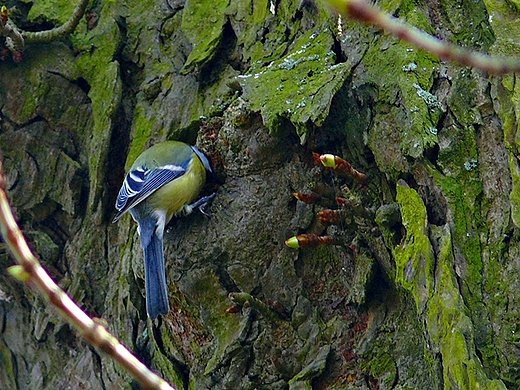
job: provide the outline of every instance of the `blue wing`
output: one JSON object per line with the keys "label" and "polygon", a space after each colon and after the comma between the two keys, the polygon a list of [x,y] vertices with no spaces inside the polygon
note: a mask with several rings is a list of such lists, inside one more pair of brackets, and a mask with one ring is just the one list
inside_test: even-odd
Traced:
{"label": "blue wing", "polygon": [[160,168],[148,169],[145,167],[138,167],[128,173],[118,195],[116,203],[116,208],[118,212],[113,222],[115,222],[127,211],[131,208],[144,200],[159,188],[177,178],[181,176],[186,172],[189,161],[189,159],[180,165],[168,165]]}

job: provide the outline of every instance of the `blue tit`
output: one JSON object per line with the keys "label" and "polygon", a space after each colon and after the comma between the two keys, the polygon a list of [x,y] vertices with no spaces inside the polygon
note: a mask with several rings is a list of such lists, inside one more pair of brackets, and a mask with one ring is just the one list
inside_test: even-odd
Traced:
{"label": "blue tit", "polygon": [[146,302],[148,316],[153,320],[160,314],[164,315],[169,312],[169,308],[163,250],[163,235],[165,227],[173,216],[183,211],[189,213],[196,207],[202,208],[213,195],[200,199],[197,203],[189,204],[196,199],[206,182],[206,171],[211,172],[210,163],[204,154],[197,148],[178,141],[166,141],[153,146],[142,153],[136,160],[127,174],[118,196],[116,203],[117,214],[114,219],[114,223],[128,210],[137,223],[141,244],[144,250],[145,272]]}

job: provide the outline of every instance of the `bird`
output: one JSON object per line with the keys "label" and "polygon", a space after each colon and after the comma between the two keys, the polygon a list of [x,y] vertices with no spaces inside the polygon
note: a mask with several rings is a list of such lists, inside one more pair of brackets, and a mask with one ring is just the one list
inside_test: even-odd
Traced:
{"label": "bird", "polygon": [[154,321],[159,315],[166,315],[169,311],[169,307],[164,258],[163,241],[164,229],[173,216],[184,213],[188,214],[198,207],[205,215],[204,206],[215,194],[203,197],[193,203],[205,185],[206,179],[206,172],[212,172],[209,160],[198,148],[179,141],[164,141],[153,146],[144,151],[135,161],[126,176],[118,195],[115,206],[117,214],[112,222],[116,222],[128,211],[137,223],[140,242],[144,252],[145,286],[147,316]]}

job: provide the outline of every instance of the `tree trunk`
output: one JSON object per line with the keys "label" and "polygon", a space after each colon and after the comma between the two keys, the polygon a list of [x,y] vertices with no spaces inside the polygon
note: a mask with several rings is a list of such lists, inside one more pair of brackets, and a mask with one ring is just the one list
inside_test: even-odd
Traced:
{"label": "tree trunk", "polygon": [[[47,270],[90,315],[103,318],[116,336],[157,372],[179,389],[503,389],[520,387],[519,324],[520,172],[516,114],[520,109],[520,92],[514,75],[492,77],[472,69],[446,63],[372,27],[339,18],[322,4],[309,1],[151,1],[95,2],[69,40],[27,47],[20,64],[0,63],[0,150],[8,177],[10,199],[23,230]],[[155,324],[146,318],[142,253],[135,224],[129,216],[112,225],[115,199],[126,170],[144,148],[170,138],[198,144],[212,160],[216,172],[207,190],[218,189],[209,209],[210,217],[198,214],[175,220],[165,235],[165,259],[171,311]],[[31,290],[4,275],[0,275],[0,381],[6,389],[135,388],[129,374],[90,347]],[[503,2],[403,2],[380,2],[381,8],[440,38],[480,51],[512,55],[519,53],[518,10]],[[67,1],[19,3],[26,29],[66,22],[75,5]],[[338,154],[369,178],[364,184],[317,166],[311,152]],[[301,233],[333,236],[333,244],[291,250],[283,241]],[[330,228],[317,221],[316,213],[325,208],[340,210],[340,221]],[[295,199],[292,192],[317,193],[321,202],[309,205]],[[0,250],[0,264],[5,270],[14,260]],[[335,204],[334,197],[346,198],[346,205]]]}

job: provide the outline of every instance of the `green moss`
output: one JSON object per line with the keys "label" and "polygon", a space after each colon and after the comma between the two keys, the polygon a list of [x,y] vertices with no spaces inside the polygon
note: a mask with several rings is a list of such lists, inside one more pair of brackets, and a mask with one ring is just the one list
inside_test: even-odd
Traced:
{"label": "green moss", "polygon": [[518,10],[514,11],[511,8],[511,4],[496,0],[484,0],[483,2],[487,10],[489,23],[493,31],[495,39],[494,44],[490,47],[490,51],[496,54],[507,55],[516,55],[520,50],[520,20],[518,17]]}
{"label": "green moss", "polygon": [[517,168],[518,161],[515,156],[510,156],[509,160],[511,172],[512,180],[512,190],[510,194],[511,208],[511,216],[512,220],[517,227],[520,227],[520,173]]}
{"label": "green moss", "polygon": [[520,132],[518,131],[518,127],[513,118],[520,118],[520,86],[516,82],[511,100],[511,102],[515,109],[515,116],[509,115],[506,107],[511,103],[507,102],[504,102],[504,106],[505,110],[501,112],[501,119],[503,117],[505,137],[505,143],[509,153],[509,164],[512,180],[512,189],[510,195],[512,219],[516,226],[520,227],[520,170],[518,167],[518,159],[520,147]]}
{"label": "green moss", "polygon": [[396,363],[391,355],[387,352],[380,348],[378,355],[370,361],[361,363],[360,367],[364,372],[368,372],[372,376],[379,379],[380,385],[383,388],[392,388],[395,382],[397,375],[397,370]]}
{"label": "green moss", "polygon": [[[406,123],[405,128],[398,129],[392,128],[393,133],[397,130],[401,133],[401,149],[403,154],[416,158],[422,156],[424,150],[437,143],[437,127],[441,112],[440,105],[434,96],[428,92],[433,82],[433,73],[437,62],[430,55],[418,52],[408,44],[401,42],[396,42],[391,38],[380,41],[368,50],[364,60],[368,68],[368,81],[379,86],[378,104],[381,108],[382,121],[387,120],[391,122]],[[373,137],[382,138],[379,129],[375,129],[370,134],[369,143],[375,143]],[[380,52],[385,51],[384,57]],[[372,150],[378,150],[374,146]]]}
{"label": "green moss", "polygon": [[[451,235],[449,227],[436,228],[432,225],[432,233],[439,245],[435,259],[433,249],[426,231],[426,210],[421,199],[415,190],[403,185],[397,184],[397,201],[401,209],[403,224],[406,229],[406,237],[401,245],[394,249],[397,269],[396,281],[412,292],[420,313],[426,313],[426,330],[430,336],[433,348],[438,348],[442,356],[444,388],[477,389],[506,389],[501,381],[488,379],[474,350],[474,333],[472,321],[469,317],[455,277]],[[422,261],[422,269],[417,269],[418,260]],[[474,274],[467,279],[472,279]]]}
{"label": "green moss", "polygon": [[[297,35],[302,31],[301,27],[306,17],[305,7],[301,1],[290,0],[276,3],[264,0],[252,2],[232,2],[228,10],[229,14],[234,14],[234,19],[248,27],[237,34],[237,45],[243,48],[243,56],[244,62],[249,62],[256,68],[261,67],[284,56],[290,49]],[[317,2],[312,13],[313,26],[326,25],[330,17],[330,9]],[[303,18],[295,17],[298,13],[303,13]]]}
{"label": "green moss", "polygon": [[[453,227],[454,239],[457,245],[463,252],[468,268],[465,276],[464,281],[470,285],[472,292],[466,299],[476,299],[478,302],[481,298],[478,292],[482,279],[482,264],[480,240],[480,235],[486,229],[480,215],[480,211],[479,198],[482,190],[480,182],[471,179],[462,175],[458,177],[447,177],[443,176],[433,169],[427,171],[434,176],[436,184],[440,186],[445,197],[453,214],[454,225]],[[465,183],[465,186],[460,183]]]}
{"label": "green moss", "polygon": [[161,330],[161,335],[160,340],[155,340],[156,344],[160,345],[161,353],[154,354],[154,364],[160,369],[164,376],[178,389],[184,388],[183,378],[183,374],[178,366],[172,363],[170,356],[178,356],[183,362],[191,359],[200,357],[202,348],[200,342],[208,337],[200,325],[200,318],[188,301],[182,292],[177,289],[177,285],[169,284],[170,314],[171,318],[168,323],[173,326]]}
{"label": "green moss", "polygon": [[[401,18],[412,25],[430,34],[434,34],[435,32],[430,23],[430,19],[428,16],[428,9],[425,1],[419,0],[402,0],[397,3],[395,0],[389,0],[389,6],[388,11],[400,18]],[[398,7],[394,10],[390,11],[391,7]]]}
{"label": "green moss", "polygon": [[[125,44],[123,48],[123,54],[125,58],[130,59],[139,66],[143,66],[144,63],[154,57],[154,45],[149,44],[158,38],[156,29],[151,27],[156,25],[159,16],[165,11],[161,9],[160,3],[153,0],[141,0],[139,1],[133,1],[125,2],[123,7],[118,9],[123,15],[127,32],[125,35]],[[169,65],[169,63],[156,60],[152,63],[158,66]],[[174,18],[163,20],[164,24],[170,21],[178,21],[175,16]],[[163,26],[163,32],[169,28]],[[165,49],[170,48],[170,45],[165,45]],[[177,24],[174,28],[178,28]]]}
{"label": "green moss", "polygon": [[[469,72],[457,72],[453,81],[453,88],[450,92],[449,99],[449,106],[459,122],[463,126],[470,126],[478,122],[478,109],[477,105],[478,93],[477,79]],[[472,149],[474,149],[474,145],[472,144]]]}
{"label": "green moss", "polygon": [[212,344],[215,346],[212,352],[212,356],[207,363],[204,369],[206,375],[211,373],[218,368],[234,349],[239,348],[240,336],[239,334],[242,328],[241,320],[240,316],[227,315],[226,310],[231,302],[227,300],[227,293],[220,285],[218,278],[213,272],[206,270],[193,270],[187,284],[181,289],[190,301],[190,305],[199,308],[199,315],[206,328],[215,339]]}
{"label": "green moss", "polygon": [[269,8],[270,5],[268,0],[260,0],[255,2],[241,1],[235,1],[230,3],[229,10],[228,12],[235,15],[236,20],[244,21],[244,24],[250,27],[237,35],[237,44],[243,47],[244,56],[246,61],[251,58],[253,63],[258,60],[268,53],[264,50],[262,42],[259,41],[258,36],[258,31],[267,23],[275,17],[270,13]]}
{"label": "green moss", "polygon": [[494,40],[494,35],[489,23],[489,17],[484,4],[486,2],[474,1],[467,2],[456,0],[446,0],[438,4],[442,9],[446,28],[450,30],[453,34],[450,40],[457,44],[481,50],[487,50]]}
{"label": "green moss", "polygon": [[303,368],[299,373],[289,380],[289,388],[294,390],[299,389],[307,389],[312,390],[312,379],[322,374],[323,371],[325,370],[327,358],[330,352],[330,345],[326,345],[321,347],[312,361]]}
{"label": "green moss", "polygon": [[505,389],[505,385],[501,381],[488,379],[484,372],[480,361],[474,352],[474,344],[473,325],[467,314],[466,308],[462,299],[454,273],[451,235],[448,227],[434,229],[433,234],[439,238],[439,251],[437,260],[435,293],[428,304],[427,317],[427,326],[432,342],[440,348],[442,358],[444,382],[447,388],[474,389]]}
{"label": "green moss", "polygon": [[511,210],[511,217],[513,222],[517,227],[520,226],[520,170],[518,166],[518,157],[520,154],[520,134],[517,121],[520,116],[520,86],[514,82],[514,78],[505,76],[502,80],[502,86],[497,88],[497,99],[500,103],[500,110],[498,113],[503,123],[504,141],[509,157],[509,165],[512,181],[512,189],[510,194]]}
{"label": "green moss", "polygon": [[433,256],[433,251],[426,231],[427,223],[427,218],[426,209],[422,200],[418,194],[414,189],[397,183],[397,201],[400,206],[403,224],[406,229],[406,236],[403,243],[393,250],[396,261],[396,282],[412,292],[415,299],[418,311],[422,312],[427,301],[433,292],[434,268],[435,260]]}
{"label": "green moss", "polygon": [[[27,93],[23,95],[28,97],[24,99],[17,116],[15,119],[20,123],[27,123],[30,119],[34,117],[36,113],[36,109],[38,101],[45,96],[48,87],[41,88],[31,88],[31,92],[36,92],[34,93]],[[36,83],[32,85],[37,85]]]}
{"label": "green moss", "polygon": [[141,100],[137,105],[134,112],[134,118],[132,124],[132,132],[133,138],[127,158],[125,166],[125,171],[128,171],[133,163],[142,152],[146,149],[147,143],[154,127],[154,120],[155,116],[151,118],[146,115],[150,115],[150,112]]}
{"label": "green moss", "polygon": [[[512,219],[516,226],[520,226],[520,171],[518,168],[518,152],[520,149],[520,133],[518,130],[518,118],[520,118],[520,87],[513,76],[504,76],[501,82],[505,90],[498,90],[498,99],[500,102],[500,110],[498,114],[503,122],[505,143],[509,153],[509,165],[512,178],[512,190],[510,195]],[[513,56],[517,56],[520,51],[520,20],[518,17],[518,6],[516,2],[512,3],[505,3],[501,1],[493,0],[483,0],[489,15],[489,22],[493,30],[495,37],[495,41],[489,50],[495,54]],[[510,10],[513,3],[515,11]]]}
{"label": "green moss", "polygon": [[154,356],[154,363],[159,369],[160,367],[162,377],[167,378],[168,382],[169,383],[174,386],[175,389],[184,389],[184,382],[182,379],[182,373],[176,370],[177,367],[168,359],[168,356],[162,353],[156,353]]}
{"label": "green moss", "polygon": [[[230,0],[208,1],[187,0],[185,4],[183,12],[182,25],[182,29],[188,39],[193,44],[193,49],[185,63],[183,70],[184,73],[189,73],[197,66],[205,63],[212,58],[221,40],[224,26],[227,19],[226,14],[226,10]],[[200,28],[202,24],[205,28]]]}
{"label": "green moss", "polygon": [[332,33],[328,28],[321,31],[309,31],[294,42],[294,49],[284,57],[270,64],[266,67],[256,68],[253,73],[241,76],[240,81],[244,89],[244,98],[250,102],[252,110],[261,112],[264,123],[272,133],[278,134],[283,132],[284,121],[289,120],[293,123],[303,143],[306,139],[309,125],[321,125],[328,113],[333,96],[342,85],[350,72],[350,67],[347,63],[335,64],[336,56],[332,50],[334,43]]}
{"label": "green moss", "polygon": [[2,368],[2,377],[1,375],[3,385],[7,388],[16,388],[17,376],[18,378],[17,370],[13,361],[13,357],[12,352],[9,347],[5,345],[3,341],[0,341],[0,365]]}
{"label": "green moss", "polygon": [[[136,84],[140,84],[140,91],[136,96],[135,109],[131,134],[132,144],[127,164],[131,163],[143,149],[151,138],[157,140],[174,138],[192,142],[196,139],[196,134],[203,118],[221,114],[223,109],[230,103],[230,89],[226,83],[238,74],[230,65],[218,70],[213,67],[204,73],[204,79],[197,79],[187,72],[197,73],[199,67],[212,60],[217,50],[227,51],[231,48],[219,46],[228,12],[226,2],[219,3],[217,8],[214,3],[189,2],[182,12],[166,15],[159,31],[149,26],[157,24],[156,15],[164,12],[159,3],[151,1],[128,4],[128,10],[125,16],[128,38],[123,49],[123,56],[138,65],[139,69],[131,76]],[[183,53],[187,50],[184,34],[193,44],[193,50],[186,61]],[[156,44],[149,44],[157,41],[158,33],[161,41]],[[208,19],[216,22],[208,24]],[[221,65],[216,58],[215,63]],[[206,28],[200,29],[201,24]]]}
{"label": "green moss", "polygon": [[[366,340],[362,340],[356,348],[356,353],[361,357],[360,366],[364,373],[384,384],[381,388],[418,389],[427,389],[436,390],[444,388],[442,382],[439,377],[438,358],[431,349],[430,341],[424,337],[424,319],[417,316],[417,312],[410,295],[400,288],[400,293],[384,294],[385,301],[391,301],[395,299],[400,302],[399,308],[386,310],[382,307],[373,308],[373,316],[367,331]],[[386,313],[383,320],[382,312]]]}
{"label": "green moss", "polygon": [[74,10],[77,5],[75,1],[65,0],[48,1],[42,0],[37,0],[32,2],[32,6],[26,19],[31,22],[44,20],[48,21],[55,22],[57,26],[64,24],[72,15]]}
{"label": "green moss", "polygon": [[[436,97],[429,92],[433,84],[433,77],[437,74],[438,60],[429,54],[418,50],[413,46],[389,35],[383,35],[380,39],[370,44],[364,57],[363,62],[367,70],[364,82],[376,86],[377,92],[375,115],[372,127],[368,135],[368,144],[378,164],[392,180],[396,180],[400,173],[409,169],[406,157],[421,158],[426,150],[430,149],[438,142],[437,129],[441,114],[441,106]],[[424,16],[418,17],[426,11],[407,6],[408,3],[401,3],[400,16],[413,19],[428,31],[428,25],[424,25]]]}
{"label": "green moss", "polygon": [[[518,323],[518,287],[515,281],[519,279],[516,261],[519,253],[515,238],[506,244],[502,241],[508,235],[507,230],[502,236],[490,238],[484,255],[489,255],[489,260],[485,263],[484,276],[484,290],[488,298],[486,304],[492,324],[500,323],[499,329],[493,328],[493,335],[486,335],[486,345],[480,348],[484,363],[500,376],[510,388],[517,388],[519,381],[518,368],[520,364],[517,353],[519,328]],[[504,142],[508,155],[509,171],[512,181],[511,191],[509,195],[511,219],[516,227],[520,226],[520,171],[518,161],[520,146],[520,135],[518,124],[520,116],[520,88],[514,75],[507,75],[500,78],[492,79],[491,96],[494,101],[494,107],[501,119],[504,136]],[[489,22],[496,38],[490,50],[493,54],[512,56],[518,56],[520,49],[520,25],[518,1],[506,3],[494,0],[483,1],[489,13]],[[504,217],[507,221],[508,216],[505,212]]]}
{"label": "green moss", "polygon": [[[481,235],[487,231],[486,223],[482,220],[481,201],[483,191],[478,162],[477,141],[476,130],[469,124],[473,118],[462,112],[460,122],[468,121],[466,127],[449,126],[450,146],[442,148],[439,153],[437,164],[442,169],[443,173],[433,166],[426,164],[428,174],[434,178],[435,182],[441,189],[443,195],[448,203],[453,223],[453,240],[464,256],[464,269],[462,283],[465,298],[471,310],[478,313],[485,309],[482,306],[482,293],[481,289],[483,265],[480,239]],[[483,326],[483,318],[475,318],[478,327]],[[468,89],[466,93],[470,95],[472,90]],[[456,100],[456,96],[452,95],[451,99]],[[459,89],[454,82],[455,89]],[[458,108],[453,111],[458,113]],[[471,84],[462,83],[467,86]]]}
{"label": "green moss", "polygon": [[[51,101],[57,101],[61,102],[62,96],[62,90],[58,89],[53,89],[48,81],[49,77],[49,69],[61,69],[62,73],[65,77],[69,76],[73,63],[69,53],[61,47],[55,47],[51,55],[48,50],[41,47],[30,47],[30,58],[17,66],[17,70],[22,76],[25,82],[14,87],[10,92],[10,97],[11,101],[8,107],[10,118],[18,124],[25,124],[33,119],[38,115],[42,115],[51,119],[58,119],[68,107],[66,104],[54,105],[47,102]],[[5,87],[8,86],[11,80],[5,80]]]}
{"label": "green moss", "polygon": [[96,28],[87,32],[79,31],[74,35],[78,36],[82,35],[80,42],[89,42],[90,50],[81,53],[76,61],[76,78],[82,77],[87,80],[90,87],[88,95],[91,100],[94,123],[91,133],[89,145],[90,149],[89,169],[90,181],[89,205],[96,208],[103,191],[103,183],[105,179],[105,167],[113,124],[114,117],[118,110],[121,99],[122,87],[119,71],[119,62],[112,60],[120,42],[120,34],[118,26],[112,16],[113,11],[109,3],[103,3],[103,7],[100,12],[100,19]]}

